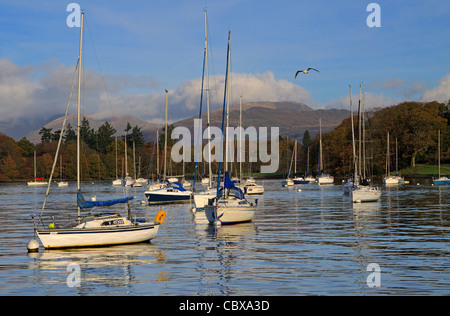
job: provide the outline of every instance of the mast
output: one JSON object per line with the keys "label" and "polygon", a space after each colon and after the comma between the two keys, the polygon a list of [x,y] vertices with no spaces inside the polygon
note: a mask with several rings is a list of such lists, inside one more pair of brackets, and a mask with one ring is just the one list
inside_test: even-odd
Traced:
{"label": "mast", "polygon": [[309,172],[309,151],[310,147],[308,145],[307,150],[307,161],[306,168],[306,172],[305,176],[308,176]]}
{"label": "mast", "polygon": [[118,165],[117,158],[118,150],[117,146],[118,147],[117,139],[117,135],[116,133],[115,142],[115,169],[116,179],[118,179]]}
{"label": "mast", "polygon": [[[225,106],[226,108],[227,87],[228,78],[228,74],[229,66],[228,68],[229,58],[229,52],[227,55],[227,59],[226,72],[225,79],[224,98],[222,116],[222,132],[224,128]],[[218,174],[218,179],[217,192],[216,196],[219,197],[220,188],[221,168],[222,161],[223,145],[223,141],[222,136],[223,138],[223,132],[221,138],[220,144],[221,142],[220,151],[219,161]],[[231,35],[231,31],[229,31],[228,38],[228,46],[227,51],[228,53],[230,49]]]}
{"label": "mast", "polygon": [[157,128],[156,135],[156,154],[157,158],[156,162],[157,166],[156,169],[157,183],[159,183],[159,128]]}
{"label": "mast", "polygon": [[36,182],[36,176],[37,178],[36,169],[36,151],[34,151],[34,182]]}
{"label": "mast", "polygon": [[362,149],[363,157],[363,176],[365,180],[367,178],[366,171],[366,155],[365,157],[366,151],[365,130],[365,98],[364,87],[363,85],[362,104],[362,116],[363,142],[363,151]]}
{"label": "mast", "polygon": [[[80,124],[81,126],[80,117],[80,112],[81,90],[81,69],[82,51],[83,35],[84,13],[81,13],[81,17],[80,38],[79,55],[78,80],[78,88],[77,111],[77,191],[81,190],[80,189]],[[80,219],[81,211],[79,206],[77,206],[78,212],[78,219]]]}
{"label": "mast", "polygon": [[320,176],[321,170],[322,168],[323,170],[323,166],[322,149],[322,140],[321,123],[321,118],[319,118],[319,164],[318,173]]}
{"label": "mast", "polygon": [[295,140],[294,151],[294,176],[296,176],[297,172],[297,140]]}
{"label": "mast", "polygon": [[286,179],[289,179],[289,147],[288,149],[289,141],[288,136],[286,137],[287,143],[286,147],[287,157],[287,174]]}
{"label": "mast", "polygon": [[125,130],[125,134],[124,149],[125,155],[124,153],[125,157],[124,159],[125,163],[125,185],[126,187],[126,183],[128,175],[128,171],[127,154],[127,130]]}
{"label": "mast", "polygon": [[229,121],[229,111],[230,91],[230,79],[231,71],[230,73],[231,63],[231,56],[230,37],[229,40],[228,55],[227,57],[228,61],[227,66],[227,70],[228,74],[227,79],[227,83],[228,87],[226,97],[227,95],[226,102],[226,128],[225,157],[225,171],[228,171],[229,145],[229,137],[228,133]]}
{"label": "mast", "polygon": [[206,77],[206,91],[207,113],[207,119],[208,141],[208,154],[209,160],[208,158],[209,174],[209,187],[212,187],[212,178],[211,157],[211,147],[210,140],[211,142],[210,120],[210,114],[209,93],[209,77],[208,56],[208,52],[207,31],[207,12],[206,10],[204,11],[205,15],[205,55]]}
{"label": "mast", "polygon": [[387,167],[386,170],[387,173],[386,176],[387,178],[390,174],[390,157],[389,146],[390,148],[389,143],[389,130],[387,133],[387,148],[386,165]]}
{"label": "mast", "polygon": [[242,128],[243,130],[242,123],[242,96],[240,96],[240,120],[239,127],[240,125],[239,134],[239,179],[242,180]]}
{"label": "mast", "polygon": [[133,164],[134,176],[134,180],[135,182],[137,178],[136,177],[137,175],[136,170],[135,155],[135,143],[133,140]]}
{"label": "mast", "polygon": [[168,109],[168,92],[169,91],[165,90],[166,97],[166,101],[165,118],[165,138],[164,157],[164,182],[166,179],[166,169],[167,151],[167,138],[168,134],[167,129]]}
{"label": "mast", "polygon": [[349,84],[350,102],[350,115],[351,121],[352,135],[352,139],[353,159],[353,166],[354,170],[353,181],[353,186],[355,186],[356,181],[358,181],[356,176],[357,174],[356,154],[355,142],[354,131],[353,113],[352,102],[351,90],[351,86]]}
{"label": "mast", "polygon": [[[196,153],[195,154],[195,165],[194,176],[193,189],[195,192],[195,185],[197,176],[198,164],[198,150],[202,148],[201,144],[202,134],[202,125],[200,124],[199,123],[197,135],[197,140],[194,141],[194,145],[195,149]],[[202,113],[203,99],[204,77],[205,68],[206,54],[206,50],[204,50],[204,55],[202,71],[201,92],[199,111],[199,121],[202,122]],[[184,156],[183,158],[183,180],[184,178]],[[195,146],[196,142],[198,146]]]}
{"label": "mast", "polygon": [[362,164],[362,134],[361,127],[362,129],[361,120],[361,83],[360,85],[359,101],[358,108],[358,136],[359,140],[358,157],[358,171],[361,178],[362,167],[361,162]]}
{"label": "mast", "polygon": [[441,172],[440,169],[441,171],[440,155],[440,128],[438,131],[438,166],[439,180],[441,176]]}

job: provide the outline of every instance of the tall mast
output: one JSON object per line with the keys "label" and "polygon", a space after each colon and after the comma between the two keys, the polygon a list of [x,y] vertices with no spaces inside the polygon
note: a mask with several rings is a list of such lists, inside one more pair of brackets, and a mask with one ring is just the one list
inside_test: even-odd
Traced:
{"label": "tall mast", "polygon": [[389,135],[389,131],[388,130],[387,137],[387,176],[391,175],[390,174],[390,150],[389,137],[390,139]]}
{"label": "tall mast", "polygon": [[[82,51],[83,35],[84,13],[81,13],[81,17],[80,38],[79,54],[78,77],[78,89],[77,112],[77,191],[81,190],[80,189],[80,127],[81,123],[80,118],[80,112],[81,90],[81,81]],[[78,218],[80,218],[81,214],[80,208],[78,205]]]}
{"label": "tall mast", "polygon": [[227,81],[228,88],[226,96],[227,96],[226,105],[226,128],[225,157],[225,171],[228,171],[228,169],[229,141],[228,129],[229,125],[229,109],[230,91],[231,87],[230,86],[230,75],[231,75],[230,71],[231,65],[230,67],[231,61],[231,57],[230,36],[230,31],[229,33],[229,37],[228,46],[229,44],[228,50],[228,54],[227,59],[228,57],[227,72],[228,72]]}
{"label": "tall mast", "polygon": [[440,171],[441,173],[440,169],[441,171],[440,155],[440,129],[438,131],[438,166],[439,180],[441,176]]}
{"label": "tall mast", "polygon": [[210,140],[211,142],[210,120],[210,114],[209,93],[209,77],[208,56],[208,52],[207,31],[207,12],[205,9],[204,13],[205,17],[205,53],[206,75],[206,91],[207,113],[207,119],[208,141],[208,154],[209,160],[208,158],[209,172],[209,187],[213,186],[212,185],[212,178],[211,157],[211,147]]}
{"label": "tall mast", "polygon": [[318,173],[320,176],[320,173],[323,168],[322,148],[322,140],[321,123],[321,118],[319,118],[319,168]]}
{"label": "tall mast", "polygon": [[115,142],[115,167],[116,179],[118,179],[118,164],[117,160],[118,150],[117,135],[116,133]]}
{"label": "tall mast", "polygon": [[37,162],[36,155],[36,149],[34,152],[34,182],[36,182],[36,178],[37,174],[36,171],[36,160]]}
{"label": "tall mast", "polygon": [[128,176],[128,170],[127,153],[127,130],[125,130],[125,136],[124,147],[124,151],[125,159],[124,157],[125,165],[125,187],[126,185],[126,180]]}
{"label": "tall mast", "polygon": [[295,140],[294,151],[294,176],[296,176],[297,170],[296,171],[297,161],[297,140]]}
{"label": "tall mast", "polygon": [[240,120],[239,127],[240,125],[239,134],[239,179],[242,180],[242,129],[243,131],[242,122],[242,96],[240,96]]}
{"label": "tall mast", "polygon": [[365,179],[367,178],[366,173],[366,155],[365,157],[366,151],[365,130],[365,98],[364,87],[363,85],[362,98],[362,126],[363,132],[362,130],[363,136],[363,145],[362,143],[363,149],[362,151],[363,155],[363,178]]}
{"label": "tall mast", "polygon": [[159,183],[159,128],[157,128],[156,135],[156,154],[157,158],[156,162],[157,166],[156,169],[157,183]]}
{"label": "tall mast", "polygon": [[167,128],[168,110],[168,92],[169,91],[165,90],[166,97],[166,101],[165,118],[165,138],[164,157],[164,182],[166,179],[166,169],[167,151],[167,139],[168,133]]}
{"label": "tall mast", "polygon": [[[227,54],[227,59],[226,72],[225,79],[224,98],[222,114],[222,132],[224,129],[224,122],[225,112],[226,100],[227,92],[228,72],[229,54]],[[218,177],[217,192],[216,196],[219,197],[220,187],[222,157],[223,151],[223,141],[222,136],[223,138],[223,132],[221,137],[220,144],[220,154],[219,158]],[[228,52],[230,48],[231,36],[231,31],[229,31],[228,38],[228,43],[227,52]]]}
{"label": "tall mast", "polygon": [[359,97],[358,112],[358,136],[359,140],[358,157],[358,170],[360,174],[360,178],[361,177],[362,167],[361,162],[362,164],[362,132],[361,127],[362,129],[361,120],[361,83],[360,85]]}
{"label": "tall mast", "polygon": [[353,112],[352,104],[351,87],[352,86],[349,86],[350,102],[350,115],[351,121],[352,135],[352,139],[353,159],[353,166],[354,170],[353,181],[353,187],[357,182],[357,176],[356,178],[357,173],[356,154],[355,142],[354,131]]}

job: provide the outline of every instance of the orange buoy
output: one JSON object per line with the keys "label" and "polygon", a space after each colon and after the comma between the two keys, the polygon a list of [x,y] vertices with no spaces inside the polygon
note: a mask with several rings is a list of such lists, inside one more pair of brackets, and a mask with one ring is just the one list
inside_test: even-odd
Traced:
{"label": "orange buoy", "polygon": [[165,219],[166,213],[164,211],[160,210],[156,215],[155,218],[155,222],[159,222],[159,224],[163,224],[163,223]]}

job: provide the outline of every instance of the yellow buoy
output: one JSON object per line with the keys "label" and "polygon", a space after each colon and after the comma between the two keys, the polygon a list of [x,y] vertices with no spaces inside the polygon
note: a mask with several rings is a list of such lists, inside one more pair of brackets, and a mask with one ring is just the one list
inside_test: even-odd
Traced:
{"label": "yellow buoy", "polygon": [[155,217],[155,223],[157,223],[162,224],[164,221],[166,214],[163,210],[160,210]]}

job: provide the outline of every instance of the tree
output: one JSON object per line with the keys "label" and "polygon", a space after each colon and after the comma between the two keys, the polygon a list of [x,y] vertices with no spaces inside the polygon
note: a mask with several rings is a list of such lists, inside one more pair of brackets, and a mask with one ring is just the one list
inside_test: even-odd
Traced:
{"label": "tree", "polygon": [[374,142],[376,151],[375,154],[378,164],[381,165],[385,162],[387,141],[386,136],[389,131],[391,139],[398,139],[398,151],[402,153],[402,159],[409,159],[409,166],[415,166],[417,159],[426,160],[429,158],[430,154],[436,152],[437,144],[437,130],[446,131],[447,121],[442,115],[442,104],[435,102],[421,103],[423,102],[404,102],[394,106],[378,110],[373,116],[371,120],[372,134],[371,138]]}
{"label": "tree", "polygon": [[303,137],[302,142],[302,148],[304,152],[306,152],[308,147],[311,146],[312,142],[310,136],[310,134],[308,130],[306,130]]}
{"label": "tree", "polygon": [[24,137],[18,142],[18,146],[22,149],[24,158],[25,157],[32,157],[34,153],[35,149],[35,145],[29,141],[26,137]]}
{"label": "tree", "polygon": [[137,148],[141,148],[143,147],[145,142],[143,134],[140,127],[136,126],[132,129],[132,133],[130,134],[129,135],[127,139],[131,142],[134,142],[136,147]]}
{"label": "tree", "polygon": [[65,131],[64,139],[65,143],[67,143],[71,141],[75,141],[77,138],[75,131],[72,128],[70,124],[69,122]]}
{"label": "tree", "polygon": [[51,137],[51,141],[54,141],[58,142],[60,138],[61,132],[61,130],[58,130],[54,132]]}
{"label": "tree", "polygon": [[[167,129],[168,131],[167,136],[168,134],[168,137],[167,146],[170,147],[175,143],[175,140],[171,138],[172,132],[174,129],[175,128],[173,124],[169,124]],[[165,128],[164,126],[162,133],[160,133],[159,138],[159,147],[163,149],[165,144]]]}
{"label": "tree", "polygon": [[96,141],[96,137],[94,129],[91,128],[90,125],[89,121],[84,117],[83,118],[80,129],[80,134],[81,140],[82,140],[87,144],[89,148],[95,148]]}
{"label": "tree", "polygon": [[41,136],[41,141],[42,143],[46,142],[50,142],[52,139],[52,130],[53,129],[49,128],[42,127],[42,128],[39,133]]}
{"label": "tree", "polygon": [[98,152],[105,154],[107,153],[107,148],[115,139],[116,130],[112,126],[109,122],[105,122],[102,126],[100,126],[97,132],[97,148]]}
{"label": "tree", "polygon": [[88,161],[89,167],[89,173],[93,179],[103,179],[104,177],[104,165],[99,155],[95,153],[90,155],[89,156]]}

